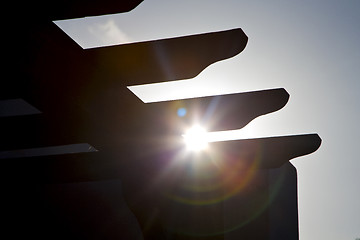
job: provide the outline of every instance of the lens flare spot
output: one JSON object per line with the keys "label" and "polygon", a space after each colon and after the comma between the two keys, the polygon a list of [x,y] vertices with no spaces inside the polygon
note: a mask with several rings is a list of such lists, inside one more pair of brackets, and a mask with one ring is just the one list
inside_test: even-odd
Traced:
{"label": "lens flare spot", "polygon": [[186,115],[187,111],[185,108],[179,108],[177,111],[177,115],[180,117],[184,117]]}

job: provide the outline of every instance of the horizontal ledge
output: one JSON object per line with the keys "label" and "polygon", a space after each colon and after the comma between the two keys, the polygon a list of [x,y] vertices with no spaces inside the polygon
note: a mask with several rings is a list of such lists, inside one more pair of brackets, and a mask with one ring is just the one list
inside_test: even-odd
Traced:
{"label": "horizontal ledge", "polygon": [[1,151],[0,154],[0,159],[25,158],[31,157],[48,156],[57,155],[68,154],[72,154],[90,152],[96,152],[97,150],[92,146],[87,143],[77,143],[79,144],[74,144],[57,146],[43,147],[26,149],[22,149],[7,151]]}
{"label": "horizontal ledge", "polygon": [[42,112],[24,100],[20,98],[16,98],[18,99],[12,99],[0,100],[0,117],[6,117],[19,116],[28,115],[39,114]]}
{"label": "horizontal ledge", "polygon": [[[52,156],[41,156],[28,158],[24,157],[15,159],[11,159],[3,161],[4,174],[1,176],[7,180],[11,179],[19,181],[46,183],[57,182],[69,182],[96,181],[110,179],[125,179],[137,176],[146,178],[148,176],[157,176],[161,170],[173,158],[163,159],[164,153],[162,150],[155,151],[151,154],[145,154],[145,158],[138,152],[148,152],[152,149],[147,149],[140,146],[135,149],[115,149],[108,151],[99,151],[91,153],[87,152]],[[197,161],[198,158],[210,158],[215,157],[223,162],[231,165],[238,161],[255,166],[256,170],[277,168],[294,158],[312,153],[320,147],[321,143],[320,137],[316,134],[301,135],[240,140],[234,141],[218,142],[209,144],[211,149],[208,153],[195,156],[188,155],[184,155],[186,161],[179,161],[186,164],[187,160],[193,160]],[[179,151],[182,149],[178,149],[174,152]],[[179,167],[182,168],[180,163]]]}

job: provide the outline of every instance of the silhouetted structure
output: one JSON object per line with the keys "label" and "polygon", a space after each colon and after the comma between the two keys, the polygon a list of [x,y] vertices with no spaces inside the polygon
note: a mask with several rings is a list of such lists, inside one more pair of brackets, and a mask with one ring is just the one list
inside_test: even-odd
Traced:
{"label": "silhouetted structure", "polygon": [[[125,45],[83,50],[50,21],[57,19],[130,11],[142,1],[68,1],[46,6],[32,2],[22,10],[15,6],[9,9],[17,9],[23,32],[19,33],[11,26],[8,31],[16,36],[6,52],[8,76],[14,77],[1,88],[1,99],[22,98],[42,112],[38,115],[4,117],[0,119],[1,136],[2,140],[1,151],[78,143],[90,143],[99,152],[3,159],[3,209],[7,224],[6,228],[16,237],[20,234],[34,235],[38,239],[62,239],[66,238],[95,239],[129,238],[116,229],[121,214],[113,212],[118,201],[122,201],[119,195],[120,179],[127,204],[136,216],[145,239],[225,239],[223,237],[245,239],[298,239],[296,170],[287,160],[313,152],[320,146],[321,139],[315,134],[211,143],[209,153],[195,154],[185,153],[180,137],[185,126],[189,126],[195,117],[211,131],[242,128],[254,118],[280,109],[287,103],[289,95],[284,89],[277,89],[210,97],[144,104],[125,87],[129,85],[175,80],[194,77],[206,67],[214,62],[235,56],[245,48],[248,37],[239,29]],[[186,108],[186,116],[177,116],[178,108]]]}

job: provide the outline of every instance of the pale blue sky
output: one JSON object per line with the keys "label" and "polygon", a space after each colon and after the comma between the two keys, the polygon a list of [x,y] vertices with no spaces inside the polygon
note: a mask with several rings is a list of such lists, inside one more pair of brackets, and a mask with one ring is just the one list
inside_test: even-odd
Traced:
{"label": "pale blue sky", "polygon": [[189,97],[189,89],[195,89],[191,96],[208,95],[283,87],[290,93],[290,99],[287,105],[278,112],[258,118],[242,130],[233,132],[237,138],[312,133],[316,131],[324,141],[318,151],[310,155],[292,160],[298,171],[299,197],[300,240],[315,240],[319,239],[342,240],[360,238],[360,190],[359,185],[360,159],[358,150],[360,131],[358,125],[360,121],[360,33],[360,0],[342,1],[327,0],[321,1],[262,1],[258,0],[246,1],[221,1],[207,0],[187,1],[146,0],[130,13],[103,16],[69,21],[56,22],[84,48],[118,44],[122,41],[126,42],[151,40],[241,27],[249,38],[248,45],[242,53],[233,58],[216,63],[208,67],[196,78],[176,83],[162,84],[132,89],[148,101]]}

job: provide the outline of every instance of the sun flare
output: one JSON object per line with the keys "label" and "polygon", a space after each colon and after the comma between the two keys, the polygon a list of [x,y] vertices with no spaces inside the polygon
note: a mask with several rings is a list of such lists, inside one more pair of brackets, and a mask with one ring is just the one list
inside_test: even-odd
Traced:
{"label": "sun flare", "polygon": [[198,125],[195,125],[186,131],[186,132],[183,136],[187,149],[193,151],[200,151],[205,150],[208,146],[207,131],[202,127]]}

